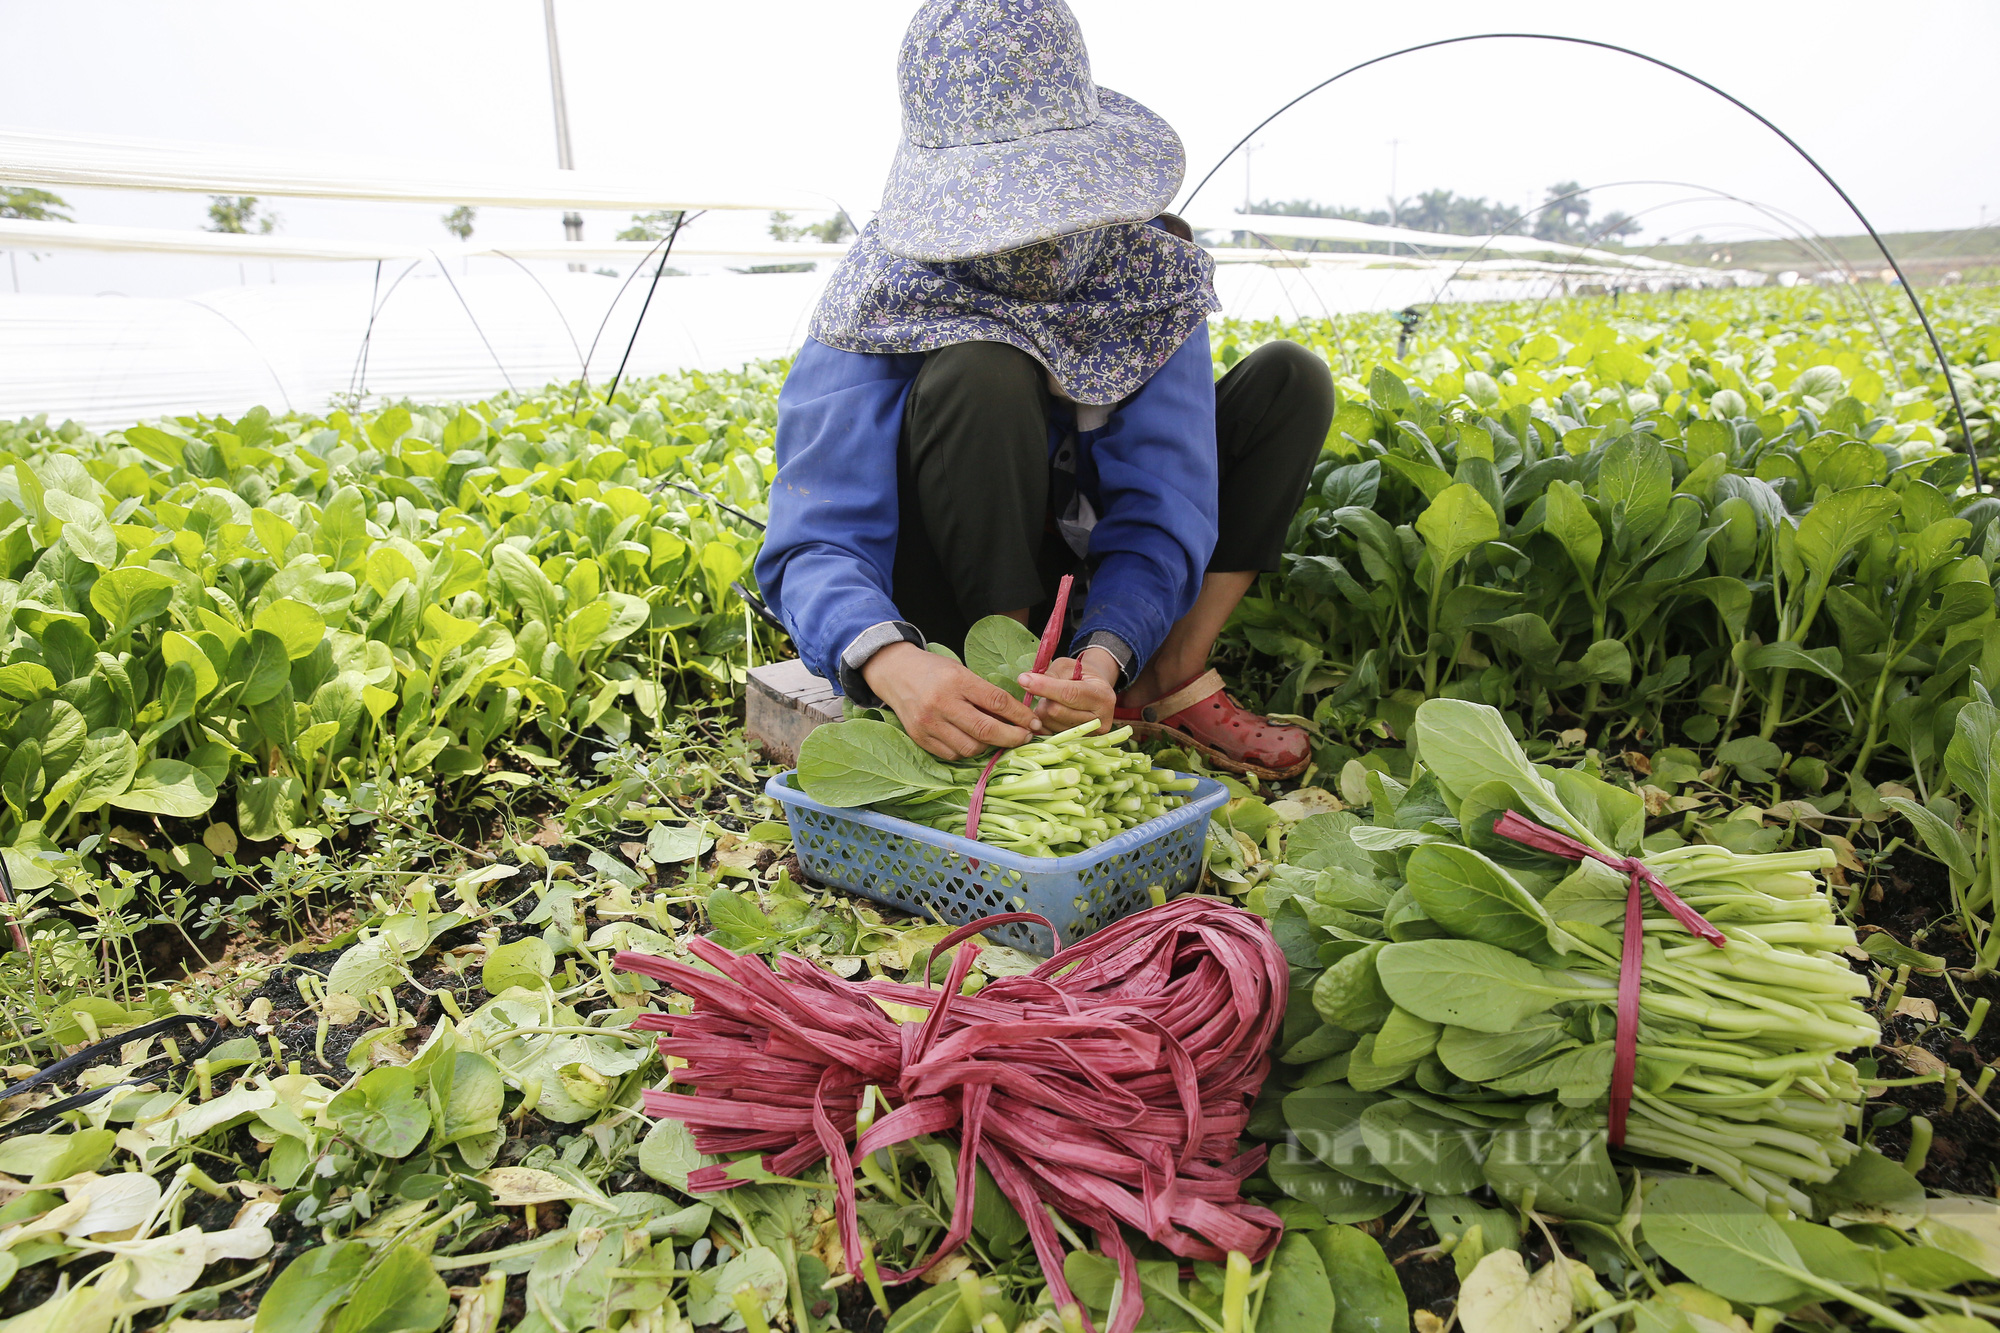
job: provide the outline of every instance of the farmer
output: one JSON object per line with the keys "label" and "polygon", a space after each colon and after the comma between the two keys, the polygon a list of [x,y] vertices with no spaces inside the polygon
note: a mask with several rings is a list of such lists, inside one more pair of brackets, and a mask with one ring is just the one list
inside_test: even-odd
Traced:
{"label": "farmer", "polygon": [[[1186,158],[1175,131],[1144,106],[1093,83],[1079,27],[1063,0],[927,0],[906,32],[899,59],[904,131],[880,210],[831,277],[780,397],[770,527],[755,573],[809,665],[863,706],[887,705],[926,751],[957,759],[1092,720],[1168,734],[1236,770],[1281,777],[1301,770],[1311,757],[1306,733],[1246,712],[1227,696],[1207,657],[1224,623],[1261,571],[1274,571],[1331,421],[1334,394],[1326,363],[1292,342],[1264,344],[1215,382],[1205,321],[1218,308],[1211,259],[1166,209],[1181,183]],[[1020,680],[1037,699],[1034,710],[926,644],[961,650],[969,625],[1001,613],[1040,629],[1064,573],[1078,576],[1064,657]]]}

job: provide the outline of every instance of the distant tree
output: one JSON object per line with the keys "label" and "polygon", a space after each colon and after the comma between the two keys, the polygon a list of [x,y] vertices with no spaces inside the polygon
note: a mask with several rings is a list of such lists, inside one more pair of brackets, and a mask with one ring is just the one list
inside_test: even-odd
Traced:
{"label": "distant tree", "polygon": [[1398,203],[1397,220],[1400,225],[1411,229],[1463,235],[1486,235],[1505,231],[1521,220],[1521,211],[1505,204],[1490,203],[1482,197],[1459,196],[1449,190],[1432,190]]}
{"label": "distant tree", "polygon": [[[1383,210],[1365,211],[1350,207],[1326,205],[1310,199],[1278,200],[1265,199],[1252,202],[1244,212],[1257,215],[1324,218],[1360,222],[1373,225],[1389,225],[1391,218],[1389,212]],[[1312,251],[1338,249],[1349,243],[1312,239],[1281,237],[1237,231],[1232,233],[1231,244],[1242,247],[1290,249]]]}
{"label": "distant tree", "polygon": [[[1247,211],[1256,214],[1340,219],[1378,226],[1399,225],[1406,228],[1465,236],[1480,236],[1506,230],[1521,221],[1521,210],[1480,197],[1460,196],[1449,190],[1434,190],[1396,203],[1396,209],[1365,210],[1351,207],[1324,205],[1312,200],[1257,201]],[[1354,243],[1273,238],[1270,243],[1286,248],[1320,250]],[[1241,231],[1235,234],[1238,244],[1261,245],[1267,243]],[[1375,243],[1368,243],[1366,249],[1377,249]]]}
{"label": "distant tree", "polygon": [[1550,185],[1545,192],[1545,201],[1538,211],[1532,232],[1537,239],[1573,244],[1588,237],[1587,221],[1592,208],[1587,193],[1583,192],[1579,182],[1573,180]]}
{"label": "distant tree", "polygon": [[635,241],[654,242],[665,239],[671,232],[682,214],[676,210],[662,210],[631,215],[631,225],[617,233],[616,239],[620,241]]}
{"label": "distant tree", "polygon": [[75,221],[66,211],[70,206],[58,195],[41,189],[0,185],[0,218],[39,221]]}
{"label": "distant tree", "polygon": [[774,239],[787,242],[800,241],[816,241],[827,244],[837,243],[855,233],[845,213],[837,213],[818,223],[796,223],[791,213],[776,210],[770,215],[769,232]]}
{"label": "distant tree", "polygon": [[1644,224],[1622,211],[1613,211],[1591,224],[1592,203],[1577,181],[1572,180],[1548,186],[1543,203],[1536,213],[1533,231],[1535,238],[1573,244],[1585,244],[1607,239],[1614,240],[1639,233]]}
{"label": "distant tree", "polygon": [[1590,234],[1597,238],[1614,240],[1639,233],[1643,228],[1643,223],[1638,219],[1619,211],[1614,211],[1590,229]]}
{"label": "distant tree", "polygon": [[462,242],[470,240],[474,233],[477,210],[473,205],[458,205],[442,216],[441,221],[446,230]]}
{"label": "distant tree", "polygon": [[1286,201],[1263,200],[1253,203],[1246,211],[1253,214],[1328,218],[1362,222],[1377,225],[1389,225],[1391,214],[1385,210],[1365,211],[1350,207],[1324,205],[1312,200],[1301,199]]}
{"label": "distant tree", "polygon": [[273,212],[260,211],[258,198],[254,196],[220,196],[210,196],[209,223],[204,229],[212,232],[235,234],[269,234],[275,231],[281,223],[281,217]]}

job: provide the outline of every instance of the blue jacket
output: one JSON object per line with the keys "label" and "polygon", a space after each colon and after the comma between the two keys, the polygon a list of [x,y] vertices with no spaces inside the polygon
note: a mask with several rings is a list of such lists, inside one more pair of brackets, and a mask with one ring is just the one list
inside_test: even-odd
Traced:
{"label": "blue jacket", "polygon": [[[808,338],[781,390],[776,440],[777,474],[770,497],[770,524],[755,568],[759,585],[814,673],[838,684],[842,653],[859,634],[902,617],[892,601],[892,573],[898,526],[897,464],[902,413],[924,355],[840,352]],[[1081,433],[1077,480],[1100,517],[1089,538],[1089,595],[1073,643],[1106,630],[1131,647],[1135,671],[1152,656],[1172,625],[1191,608],[1217,537],[1217,456],[1214,377],[1205,324],[1099,429]],[[1072,425],[1052,407],[1050,450],[1055,451]]]}

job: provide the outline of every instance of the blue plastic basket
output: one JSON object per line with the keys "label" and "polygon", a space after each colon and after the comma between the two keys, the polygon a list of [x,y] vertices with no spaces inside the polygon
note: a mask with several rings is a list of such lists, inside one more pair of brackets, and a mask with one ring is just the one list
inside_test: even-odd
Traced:
{"label": "blue plastic basket", "polygon": [[[818,802],[791,783],[793,771],[769,779],[765,792],[786,808],[798,861],[811,878],[920,917],[934,917],[955,927],[998,912],[1029,911],[1049,919],[1065,946],[1151,903],[1149,888],[1159,886],[1172,897],[1197,885],[1209,820],[1229,795],[1218,781],[1201,777],[1184,805],[1115,836],[1085,852],[1056,858],[1025,855],[870,810],[837,808]],[[1054,951],[1042,928],[1025,923],[994,928],[991,942],[1043,955]]]}

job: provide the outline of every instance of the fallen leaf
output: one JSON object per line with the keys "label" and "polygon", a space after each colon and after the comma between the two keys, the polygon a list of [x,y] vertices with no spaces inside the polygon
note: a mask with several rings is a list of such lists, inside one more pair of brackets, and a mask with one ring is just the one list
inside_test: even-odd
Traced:
{"label": "fallen leaf", "polygon": [[1640,789],[1647,815],[1652,818],[1672,811],[1673,797],[1663,789],[1652,785],[1642,785]]}
{"label": "fallen leaf", "polygon": [[1926,998],[1906,995],[1899,1001],[1895,1011],[1895,1016],[1911,1016],[1927,1023],[1935,1023],[1938,1019],[1938,1010],[1935,1001]]}
{"label": "fallen leaf", "polygon": [[528,841],[533,845],[548,848],[559,848],[567,843],[568,837],[561,824],[552,817],[544,816],[540,826]]}
{"label": "fallen leaf", "polygon": [[322,1002],[322,1010],[330,1024],[334,1026],[345,1026],[358,1020],[363,1009],[359,997],[336,991],[325,996]]}
{"label": "fallen leaf", "polygon": [[1025,974],[1033,971],[1045,961],[1035,955],[1004,946],[990,946],[981,949],[975,956],[973,963],[974,970],[993,978]]}
{"label": "fallen leaf", "polygon": [[901,1024],[920,1024],[928,1017],[930,1009],[898,1003],[877,996],[872,999],[891,1020]]}
{"label": "fallen leaf", "polygon": [[1624,761],[1628,769],[1642,776],[1650,776],[1652,772],[1652,765],[1650,757],[1638,751],[1626,751],[1623,756]]}
{"label": "fallen leaf", "polygon": [[1845,869],[1856,872],[1862,872],[1865,868],[1860,861],[1851,841],[1845,837],[1837,834],[1822,832],[1820,836],[1824,845],[1834,851],[1838,865]]}
{"label": "fallen leaf", "polygon": [[[189,1142],[234,1120],[247,1118],[276,1104],[276,1094],[268,1089],[241,1084],[205,1102],[183,1107],[170,1118],[175,1143]],[[169,1120],[162,1120],[153,1128],[156,1136],[166,1133]]]}
{"label": "fallen leaf", "polygon": [[1416,1333],[1444,1333],[1446,1321],[1428,1309],[1420,1308],[1413,1312],[1412,1319]]}
{"label": "fallen leaf", "polygon": [[1284,823],[1297,823],[1313,814],[1338,812],[1347,809],[1347,803],[1332,792],[1320,787],[1309,787],[1299,789],[1278,800],[1271,802],[1272,812]]}
{"label": "fallen leaf", "polygon": [[1567,1262],[1561,1255],[1531,1277],[1519,1252],[1504,1248],[1485,1255],[1465,1279],[1460,1290],[1457,1311],[1466,1333],[1557,1333],[1570,1323],[1573,1312],[1573,1297],[1564,1267]]}
{"label": "fallen leaf", "polygon": [[658,865],[676,864],[694,859],[707,850],[714,842],[704,827],[694,824],[672,824],[663,822],[654,824],[647,841],[647,856]]}
{"label": "fallen leaf", "polygon": [[955,1253],[922,1274],[922,1280],[931,1285],[939,1285],[949,1282],[954,1282],[960,1274],[971,1270],[971,1261],[961,1252]]}
{"label": "fallen leaf", "polygon": [[193,1225],[177,1232],[148,1240],[106,1243],[96,1247],[122,1257],[132,1267],[131,1293],[148,1301],[163,1301],[188,1290],[210,1264],[222,1258],[255,1259],[269,1252],[274,1239],[263,1225],[208,1233]]}
{"label": "fallen leaf", "polygon": [[1580,728],[1563,730],[1558,737],[1558,745],[1562,748],[1570,748],[1584,744],[1588,736],[1588,732]]}
{"label": "fallen leaf", "polygon": [[1991,1276],[2000,1277],[2000,1201],[1966,1196],[1951,1196],[1930,1201],[1925,1221],[1919,1224],[1918,1231],[1928,1243],[1984,1268]]}
{"label": "fallen leaf", "polygon": [[72,1202],[85,1199],[87,1207],[83,1214],[64,1228],[65,1235],[73,1241],[96,1235],[127,1231],[139,1225],[152,1215],[162,1196],[162,1188],[158,1181],[141,1172],[123,1172],[89,1180],[68,1189],[65,1196]]}
{"label": "fallen leaf", "polygon": [[275,1191],[266,1191],[271,1197],[252,1199],[241,1206],[232,1220],[230,1230],[240,1230],[255,1227],[263,1227],[276,1213],[283,1196]]}
{"label": "fallen leaf", "polygon": [[754,871],[774,860],[776,855],[775,849],[767,844],[752,841],[734,832],[724,832],[715,844],[715,865],[743,871]]}
{"label": "fallen leaf", "polygon": [[1944,1075],[1950,1067],[1940,1058],[1929,1051],[1914,1045],[1903,1045],[1890,1048],[1907,1068],[1917,1075]]}
{"label": "fallen leaf", "polygon": [[496,1167],[479,1176],[480,1181],[493,1191],[495,1206],[506,1207],[587,1198],[585,1193],[550,1172],[527,1167]]}
{"label": "fallen leaf", "polygon": [[1751,1333],[1751,1325],[1736,1313],[1727,1301],[1711,1292],[1688,1283],[1669,1284],[1650,1305],[1663,1305],[1677,1311],[1697,1333]]}

